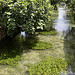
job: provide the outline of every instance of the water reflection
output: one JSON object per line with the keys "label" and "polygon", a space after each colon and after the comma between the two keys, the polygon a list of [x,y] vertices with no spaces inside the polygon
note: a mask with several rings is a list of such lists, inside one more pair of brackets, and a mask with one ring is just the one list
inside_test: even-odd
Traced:
{"label": "water reflection", "polygon": [[16,55],[21,55],[21,54],[23,51],[24,49],[26,52],[27,49],[25,48],[27,48],[25,43],[24,43],[26,38],[24,37],[26,37],[25,32],[22,32],[14,38],[7,37],[4,39],[0,41],[0,59],[5,59],[9,57],[10,58],[16,57]]}
{"label": "water reflection", "polygon": [[21,31],[20,35],[19,35],[21,40],[24,41],[25,41],[26,37],[26,35],[25,31]]}
{"label": "water reflection", "polygon": [[63,75],[75,75],[75,28],[72,26],[75,26],[75,24],[71,24],[73,23],[70,21],[73,21],[69,19],[72,19],[68,17],[71,17],[69,14],[67,18],[67,12],[66,14],[67,10],[63,8],[59,8],[58,11],[59,11],[58,16],[58,17],[54,22],[53,28],[56,30],[61,38],[63,37],[64,39],[64,48],[65,58],[68,64],[70,65],[68,69],[70,70],[65,74],[60,74]]}
{"label": "water reflection", "polygon": [[34,35],[28,36],[26,39],[26,35],[25,32],[22,32],[14,38],[12,39],[8,37],[4,39],[1,41],[0,42],[0,59],[14,58],[15,57],[18,55],[20,55],[24,52],[29,52],[30,50],[30,48],[31,50],[33,46],[34,47],[36,45],[38,38],[36,38],[36,35]]}
{"label": "water reflection", "polygon": [[25,39],[26,36],[25,31],[21,31],[20,35],[22,38],[22,35]]}
{"label": "water reflection", "polygon": [[59,35],[61,38],[63,35],[63,39],[69,31],[70,29],[71,31],[71,27],[69,25],[69,21],[71,20],[67,20],[66,17],[66,10],[63,8],[59,8],[59,12],[58,17],[54,22],[54,24],[53,28],[57,30],[56,31],[60,34]]}
{"label": "water reflection", "polygon": [[69,65],[70,65],[69,70],[69,72],[65,75],[75,75],[75,28],[73,26],[70,32],[69,30],[69,32],[66,36],[64,42],[64,46],[65,58]]}

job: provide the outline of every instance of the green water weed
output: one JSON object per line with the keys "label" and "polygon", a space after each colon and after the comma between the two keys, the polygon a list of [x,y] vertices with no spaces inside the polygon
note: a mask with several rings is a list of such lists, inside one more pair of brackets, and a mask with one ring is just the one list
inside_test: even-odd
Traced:
{"label": "green water weed", "polygon": [[45,49],[53,47],[52,46],[52,44],[40,41],[38,41],[34,47],[31,48],[34,49]]}
{"label": "green water weed", "polygon": [[0,60],[0,64],[3,65],[16,66],[17,66],[19,61],[23,60],[23,57],[19,56],[18,54],[15,58],[9,58]]}
{"label": "green water weed", "polygon": [[46,35],[56,35],[58,33],[54,30],[50,31],[43,31],[39,32],[39,34]]}
{"label": "green water weed", "polygon": [[29,65],[29,69],[27,70],[29,74],[30,75],[60,75],[61,72],[66,72],[68,64],[67,63],[65,60],[60,59],[52,57],[46,57],[46,58],[42,60],[44,61],[42,61],[36,65]]}

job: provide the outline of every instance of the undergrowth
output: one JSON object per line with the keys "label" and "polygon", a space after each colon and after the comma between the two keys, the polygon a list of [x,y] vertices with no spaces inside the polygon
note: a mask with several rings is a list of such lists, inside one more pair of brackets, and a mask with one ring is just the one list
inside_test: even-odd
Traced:
{"label": "undergrowth", "polygon": [[31,48],[33,49],[45,49],[53,47],[52,46],[52,44],[44,42],[39,41],[39,42],[36,43],[34,47]]}
{"label": "undergrowth", "polygon": [[37,39],[32,37],[33,38],[30,38],[25,41],[25,46],[26,44],[27,49],[38,49],[36,50],[45,49],[52,48],[52,44],[50,43],[45,42],[43,41],[39,41],[37,37]]}
{"label": "undergrowth", "polygon": [[27,69],[27,71],[29,74],[30,75],[60,75],[61,72],[65,73],[67,69],[68,64],[67,63],[65,60],[60,59],[52,57],[48,57],[44,59],[42,60],[44,61],[42,61],[36,65],[29,65],[29,69]]}
{"label": "undergrowth", "polygon": [[46,35],[56,35],[58,33],[54,30],[50,31],[43,31],[39,32],[39,34]]}
{"label": "undergrowth", "polygon": [[22,57],[18,55],[14,58],[9,58],[0,60],[0,64],[3,65],[7,65],[15,67],[17,66],[19,61],[23,60],[23,57]]}

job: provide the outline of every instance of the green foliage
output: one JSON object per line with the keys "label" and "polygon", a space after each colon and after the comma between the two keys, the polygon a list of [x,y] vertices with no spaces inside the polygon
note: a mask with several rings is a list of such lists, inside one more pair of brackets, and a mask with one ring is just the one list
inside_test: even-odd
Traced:
{"label": "green foliage", "polygon": [[50,31],[45,31],[39,32],[39,34],[48,35],[56,35],[58,33],[54,30]]}
{"label": "green foliage", "polygon": [[75,19],[75,0],[67,0],[65,1],[67,5],[70,10],[70,13],[71,11],[73,18],[74,16],[74,21]]}
{"label": "green foliage", "polygon": [[27,41],[25,43],[27,48],[30,49],[36,49],[40,50],[41,49],[45,49],[52,48],[52,44],[51,43],[47,43],[42,41],[36,41],[38,40],[34,38],[32,39],[25,40]]}
{"label": "green foliage", "polygon": [[9,0],[5,1],[6,0],[1,0],[0,3],[0,8],[1,6],[0,10],[1,14],[0,19],[0,24],[1,26],[5,26],[7,29],[7,35],[12,36],[16,33],[22,31],[24,31],[28,34],[34,33],[37,28],[39,28],[43,29],[43,25],[44,26],[50,22],[52,6],[50,5],[50,1],[46,0],[38,0],[40,1],[36,0],[11,0],[13,1]]}
{"label": "green foliage", "polygon": [[62,0],[49,0],[51,1],[51,5],[54,5],[61,1]]}
{"label": "green foliage", "polygon": [[42,60],[44,61],[42,61],[36,65],[29,65],[29,69],[27,70],[29,74],[30,75],[60,75],[61,72],[65,72],[67,69],[68,64],[67,63],[65,60],[60,59],[52,57],[48,57],[46,58]]}
{"label": "green foliage", "polygon": [[57,4],[62,0],[49,0],[51,1],[51,5],[53,5],[54,9],[57,10]]}
{"label": "green foliage", "polygon": [[49,43],[43,42],[40,41],[36,43],[34,47],[31,48],[33,49],[44,49],[51,48],[53,46]]}
{"label": "green foliage", "polygon": [[17,66],[18,62],[22,60],[24,58],[18,55],[14,58],[1,59],[0,61],[0,64],[3,65],[16,66]]}
{"label": "green foliage", "polygon": [[75,19],[75,0],[72,0],[71,4],[70,5],[71,10],[74,17],[74,21]]}

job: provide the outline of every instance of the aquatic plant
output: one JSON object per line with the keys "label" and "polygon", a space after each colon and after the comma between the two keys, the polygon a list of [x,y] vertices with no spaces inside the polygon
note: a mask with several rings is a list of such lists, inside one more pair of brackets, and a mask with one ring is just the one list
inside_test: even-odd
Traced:
{"label": "aquatic plant", "polygon": [[17,66],[19,61],[23,60],[23,57],[19,56],[18,54],[15,58],[9,58],[0,60],[0,64],[3,65],[15,66],[16,67]]}
{"label": "aquatic plant", "polygon": [[45,31],[39,32],[39,34],[46,35],[56,35],[57,34],[56,30],[53,30],[49,31]]}
{"label": "aquatic plant", "polygon": [[35,46],[31,48],[33,49],[45,49],[53,47],[52,46],[52,44],[44,42],[39,41],[35,44]]}
{"label": "aquatic plant", "polygon": [[65,72],[67,69],[68,64],[67,63],[65,60],[60,59],[52,57],[47,57],[43,59],[44,60],[35,65],[29,65],[29,69],[27,69],[27,70],[29,74],[30,75],[60,75],[61,72]]}

